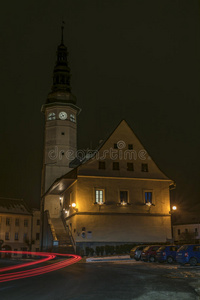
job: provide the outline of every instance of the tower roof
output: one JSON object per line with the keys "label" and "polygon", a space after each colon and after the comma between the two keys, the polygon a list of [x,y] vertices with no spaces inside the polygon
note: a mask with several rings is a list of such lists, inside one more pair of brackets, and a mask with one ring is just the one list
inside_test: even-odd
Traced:
{"label": "tower roof", "polygon": [[68,54],[67,48],[64,44],[64,21],[61,27],[61,42],[59,46],[57,48],[57,57],[55,66],[53,72],[53,81],[52,90],[48,95],[46,103],[47,104],[58,102],[61,103],[69,103],[76,104],[76,98],[71,92],[70,77],[71,77],[70,73],[70,69],[68,65],[68,58],[67,60]]}

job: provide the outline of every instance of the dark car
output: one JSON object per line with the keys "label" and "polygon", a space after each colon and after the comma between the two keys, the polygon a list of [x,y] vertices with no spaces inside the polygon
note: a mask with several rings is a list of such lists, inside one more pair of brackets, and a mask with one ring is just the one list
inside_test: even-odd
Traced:
{"label": "dark car", "polygon": [[156,259],[156,251],[162,246],[160,245],[151,245],[146,247],[145,247],[142,252],[141,255],[141,260],[144,261],[154,262]]}
{"label": "dark car", "polygon": [[156,260],[159,262],[164,262],[171,263],[175,261],[176,261],[176,253],[178,249],[181,246],[174,245],[170,245],[166,246],[167,245],[163,246],[162,246],[157,250],[156,255]]}
{"label": "dark car", "polygon": [[182,246],[178,249],[178,250],[176,254],[176,261],[180,264],[185,264],[189,263],[192,267],[193,266],[197,265],[197,263],[200,263],[200,244],[192,244],[188,245],[186,244]]}
{"label": "dark car", "polygon": [[147,245],[139,245],[135,246],[135,247],[131,249],[130,254],[130,258],[133,258],[138,261],[141,259],[141,255],[142,251],[146,246]]}

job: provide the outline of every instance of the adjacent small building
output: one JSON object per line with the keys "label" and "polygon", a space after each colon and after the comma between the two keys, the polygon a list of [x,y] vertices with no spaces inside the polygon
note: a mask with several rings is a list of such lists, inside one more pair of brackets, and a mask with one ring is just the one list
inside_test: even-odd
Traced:
{"label": "adjacent small building", "polygon": [[173,237],[175,242],[178,243],[199,243],[200,241],[200,223],[183,223],[179,224],[173,225]]}
{"label": "adjacent small building", "polygon": [[40,210],[31,210],[25,202],[24,200],[20,199],[0,198],[0,237],[2,248],[6,250],[25,251],[30,250],[39,251],[40,226]]}

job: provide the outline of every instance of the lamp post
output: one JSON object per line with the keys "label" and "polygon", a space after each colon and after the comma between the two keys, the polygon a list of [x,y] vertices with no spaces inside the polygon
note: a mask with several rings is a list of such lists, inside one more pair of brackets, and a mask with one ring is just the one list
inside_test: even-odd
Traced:
{"label": "lamp post", "polygon": [[173,230],[172,216],[177,209],[177,206],[173,205],[171,208],[170,212],[169,212],[171,215],[171,231],[172,241],[174,244]]}

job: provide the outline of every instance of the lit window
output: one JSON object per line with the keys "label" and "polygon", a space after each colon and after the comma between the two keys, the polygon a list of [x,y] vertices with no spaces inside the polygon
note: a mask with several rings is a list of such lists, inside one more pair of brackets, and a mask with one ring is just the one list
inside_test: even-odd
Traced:
{"label": "lit window", "polygon": [[99,169],[105,169],[105,162],[103,161],[99,161]]}
{"label": "lit window", "polygon": [[75,123],[76,122],[75,115],[74,114],[70,114],[70,121],[71,121]]}
{"label": "lit window", "polygon": [[134,168],[133,163],[127,163],[127,171],[134,171]]}
{"label": "lit window", "polygon": [[152,203],[152,192],[145,192],[145,204],[147,205],[151,205]]}
{"label": "lit window", "polygon": [[120,203],[123,204],[127,204],[128,202],[128,191],[120,191]]}
{"label": "lit window", "polygon": [[15,240],[18,240],[19,239],[19,235],[17,231],[15,234]]}
{"label": "lit window", "polygon": [[113,162],[113,170],[119,170],[119,162]]}
{"label": "lit window", "polygon": [[28,227],[28,220],[26,219],[24,219],[24,227]]}
{"label": "lit window", "polygon": [[142,164],[141,167],[141,171],[144,172],[148,172],[148,164]]}
{"label": "lit window", "polygon": [[19,226],[19,219],[17,219],[19,218],[15,219],[15,226]]}
{"label": "lit window", "polygon": [[10,239],[10,235],[9,232],[5,232],[5,240],[9,240]]}
{"label": "lit window", "polygon": [[95,193],[95,202],[98,204],[103,204],[105,202],[104,199],[104,190],[96,190]]}
{"label": "lit window", "polygon": [[10,218],[6,218],[6,225],[9,226],[10,226]]}
{"label": "lit window", "polygon": [[48,116],[48,120],[55,120],[56,118],[56,117],[55,113],[49,113]]}

